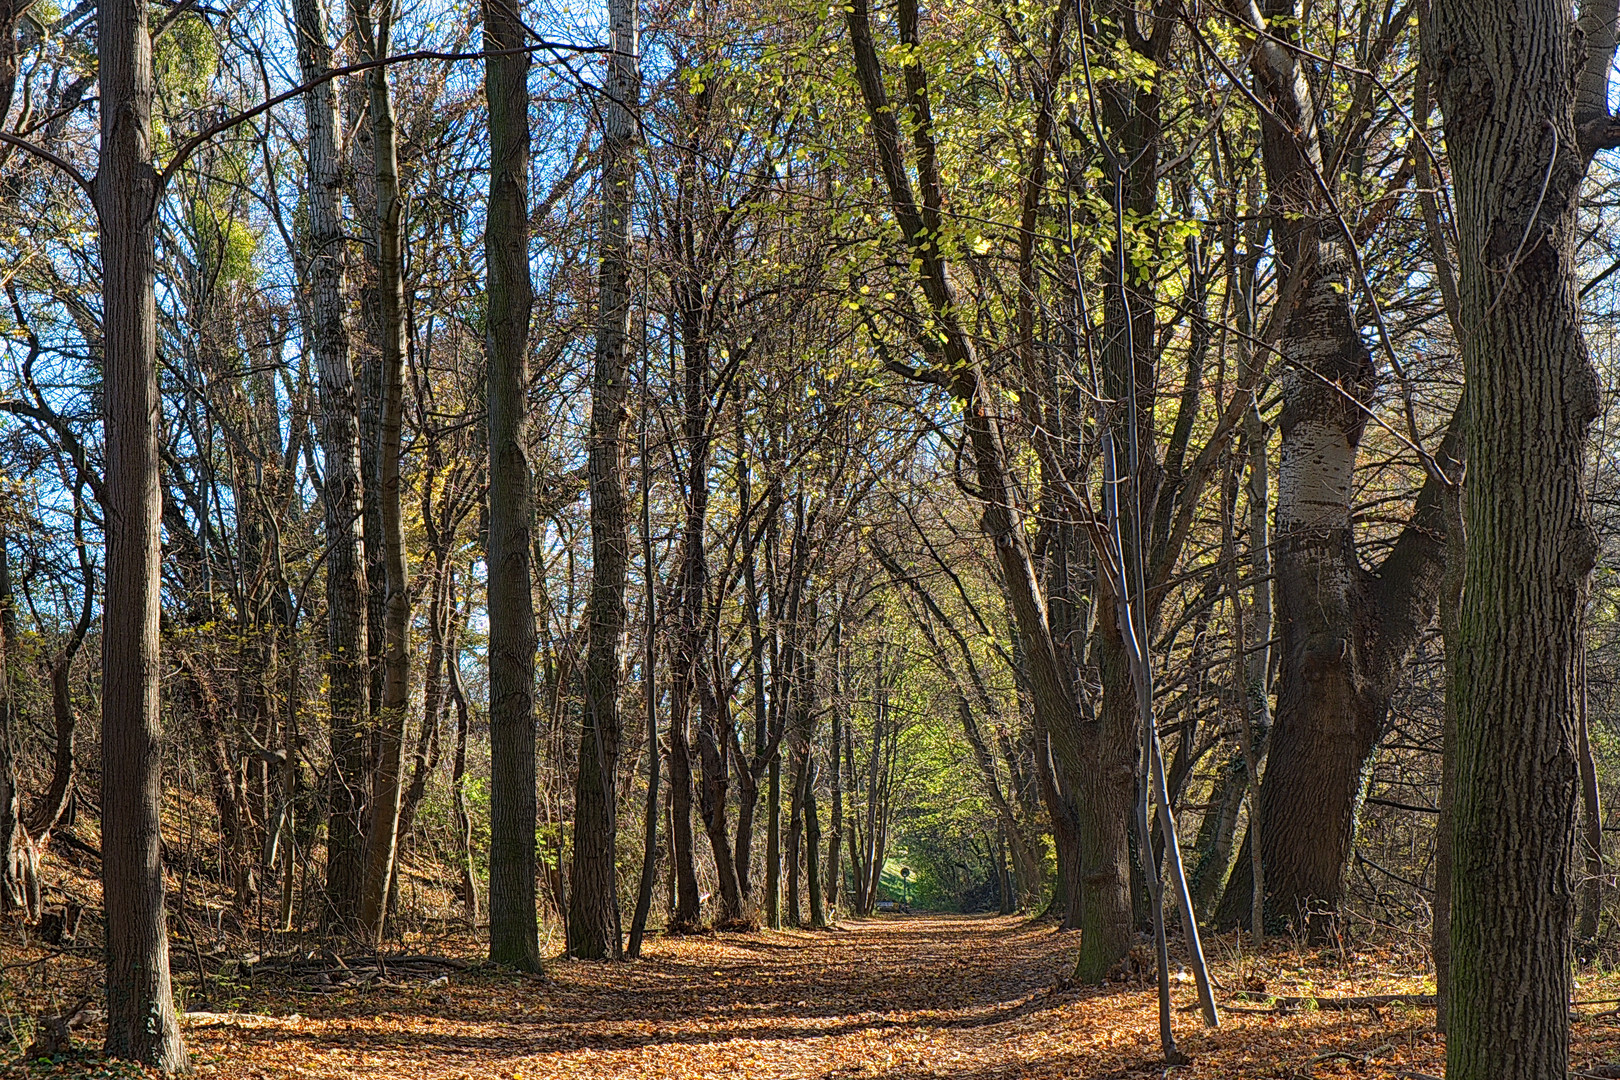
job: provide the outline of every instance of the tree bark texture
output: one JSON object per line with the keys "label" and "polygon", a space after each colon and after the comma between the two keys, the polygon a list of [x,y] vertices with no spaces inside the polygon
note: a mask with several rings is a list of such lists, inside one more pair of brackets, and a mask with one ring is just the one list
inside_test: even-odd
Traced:
{"label": "tree bark texture", "polygon": [[642,665],[642,685],[647,735],[648,774],[643,835],[643,860],[626,954],[630,959],[639,958],[642,940],[649,915],[658,862],[658,829],[661,749],[657,721],[657,630],[656,569],[651,532],[651,467],[647,437],[649,399],[644,356],[642,375],[642,415],[640,419],[639,446],[642,492],[640,529],[644,574],[644,633]]}
{"label": "tree bark texture", "polygon": [[[1268,930],[1298,920],[1323,933],[1341,898],[1368,761],[1382,731],[1403,662],[1434,615],[1444,563],[1444,520],[1438,506],[1439,485],[1426,483],[1407,527],[1381,565],[1370,572],[1358,560],[1352,518],[1352,496],[1358,450],[1379,373],[1358,329],[1352,303],[1361,288],[1345,228],[1327,191],[1317,108],[1304,65],[1286,44],[1268,40],[1253,52],[1256,93],[1272,110],[1263,116],[1262,150],[1273,204],[1272,231],[1280,260],[1297,281],[1299,303],[1286,315],[1281,346],[1285,360],[1275,556],[1275,592],[1280,656],[1276,716],[1258,801]],[[1215,919],[1222,927],[1248,922],[1253,876],[1247,838]],[[1263,14],[1288,34],[1299,14],[1292,0],[1269,0]]]}
{"label": "tree bark texture", "polygon": [[[530,138],[528,115],[528,53],[517,52],[485,58],[486,96],[490,112],[491,176],[485,240],[489,311],[486,345],[489,456],[488,581],[491,774],[490,961],[530,972],[540,970],[536,886],[536,739],[534,710],[536,633],[531,574],[532,495],[528,445],[528,332],[534,293],[529,273],[528,216]],[[520,0],[485,0],[485,47],[492,52],[522,48],[525,39]]]}
{"label": "tree bark texture", "polygon": [[781,929],[781,883],[780,879],[781,863],[781,756],[780,749],[771,757],[768,769],[767,800],[767,818],[765,884],[765,921],[771,929]]}
{"label": "tree bark texture", "polygon": [[[17,737],[12,694],[12,673],[15,662],[15,603],[5,530],[0,526],[0,916],[4,916],[14,907],[23,908],[30,919],[37,917],[37,912],[28,908],[24,893],[24,872],[20,840],[27,841],[21,822],[21,805],[16,766]],[[10,37],[11,29],[0,25],[0,30]]]}
{"label": "tree bark texture", "polygon": [[1443,701],[1441,779],[1436,826],[1432,950],[1436,979],[1436,1030],[1444,1034],[1448,1025],[1450,990],[1452,838],[1456,767],[1458,679],[1461,645],[1459,617],[1466,570],[1466,548],[1462,501],[1460,469],[1453,477],[1457,481],[1443,496],[1448,525],[1446,565],[1439,603],[1439,621],[1444,651],[1445,696]]}
{"label": "tree bark texture", "polygon": [[635,179],[636,109],[640,91],[637,0],[610,0],[609,11],[610,56],[602,104],[602,159],[597,326],[588,453],[593,567],[589,600],[584,719],[578,759],[572,887],[568,928],[570,953],[583,958],[619,958],[621,951],[616,865],[616,784],[621,728],[619,711],[620,647],[624,631],[629,539],[624,478],[628,332],[630,317],[630,243]]}
{"label": "tree bark texture", "polygon": [[[362,929],[374,943],[382,940],[387,913],[387,894],[394,875],[401,807],[404,728],[410,688],[410,627],[412,606],[406,559],[401,490],[402,424],[406,323],[403,264],[403,202],[399,188],[398,151],[394,109],[385,68],[375,68],[366,73],[373,140],[378,313],[381,381],[378,458],[380,489],[380,527],[384,584],[381,701],[377,710],[377,760],[372,783],[361,916]],[[384,11],[372,22],[369,3],[360,2],[362,46],[372,60],[389,54],[393,0],[384,0]]]}
{"label": "tree bark texture", "polygon": [[[341,203],[342,170],[338,152],[335,91],[327,81],[304,95],[308,181],[308,230],[304,260],[311,318],[310,345],[318,369],[326,546],[327,661],[331,758],[326,886],[331,918],[340,926],[357,928],[363,875],[362,817],[366,792],[367,754],[364,733],[370,710],[365,561],[362,534],[358,414],[347,329]],[[333,66],[326,14],[320,0],[296,0],[294,7],[296,45],[301,75],[306,80],[318,79]]]}
{"label": "tree bark texture", "polygon": [[162,760],[159,707],[160,529],[160,405],[156,364],[155,229],[159,187],[152,161],[153,68],[147,6],[139,0],[103,0],[97,12],[101,126],[99,171],[94,183],[102,266],[105,478],[106,581],[102,647],[102,812],[107,1012],[106,1053],[166,1072],[189,1071],[190,1061],[179,1031],[171,986],[161,846]]}
{"label": "tree bark texture", "polygon": [[697,743],[700,771],[698,790],[699,811],[714,859],[719,902],[714,921],[717,927],[732,928],[747,925],[749,921],[732,847],[727,816],[727,797],[730,769],[730,720],[714,689],[717,677],[712,658],[704,663],[699,679],[700,716]]}
{"label": "tree bark texture", "polygon": [[1576,748],[1579,609],[1598,548],[1585,500],[1587,430],[1600,407],[1599,385],[1581,336],[1574,259],[1579,194],[1589,152],[1577,139],[1575,90],[1582,59],[1568,6],[1543,0],[1437,0],[1424,53],[1433,59],[1453,177],[1467,406],[1466,571],[1458,622],[1457,733],[1451,858],[1451,965],[1446,1074],[1452,1080],[1547,1080],[1568,1070],[1568,1004],[1571,987],[1572,871],[1578,774]]}

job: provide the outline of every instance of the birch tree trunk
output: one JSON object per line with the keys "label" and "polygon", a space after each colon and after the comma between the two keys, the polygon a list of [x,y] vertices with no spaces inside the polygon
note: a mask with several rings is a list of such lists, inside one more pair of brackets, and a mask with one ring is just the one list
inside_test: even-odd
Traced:
{"label": "birch tree trunk", "polygon": [[104,0],[97,9],[100,100],[100,163],[94,185],[102,266],[105,478],[106,579],[102,647],[102,781],[103,881],[106,928],[107,1056],[137,1061],[166,1073],[190,1070],[189,1058],[178,1027],[171,985],[161,846],[162,758],[159,706],[160,531],[159,444],[161,416],[156,363],[155,228],[159,187],[152,161],[153,67],[147,5],[139,0]]}
{"label": "birch tree trunk", "polygon": [[[491,772],[490,823],[490,961],[526,971],[540,971],[535,878],[536,742],[534,715],[536,631],[531,578],[532,498],[528,443],[528,335],[533,296],[528,257],[529,122],[528,53],[509,52],[485,58],[486,96],[490,112],[491,176],[485,240],[489,309],[486,343],[489,468],[487,564],[488,582]],[[493,53],[522,48],[525,40],[520,0],[485,0],[485,48]],[[468,872],[468,911],[476,914],[476,902]],[[458,762],[465,736],[465,718],[458,727]]]}

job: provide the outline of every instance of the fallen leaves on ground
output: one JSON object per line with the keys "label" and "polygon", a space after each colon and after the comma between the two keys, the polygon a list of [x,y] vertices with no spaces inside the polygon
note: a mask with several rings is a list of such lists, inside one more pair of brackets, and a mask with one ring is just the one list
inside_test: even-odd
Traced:
{"label": "fallen leaves on ground", "polygon": [[[620,964],[554,960],[542,981],[473,967],[434,983],[404,983],[345,993],[304,993],[259,982],[237,991],[229,1009],[188,1014],[183,1027],[200,1075],[221,1080],[319,1080],[329,1078],[556,1080],[571,1078],[895,1080],[1122,1080],[1139,1077],[1393,1080],[1409,1072],[1443,1075],[1443,1043],[1433,1032],[1433,1009],[1397,1004],[1351,1011],[1299,1008],[1281,1012],[1225,1012],[1219,1030],[1203,1029],[1191,979],[1175,984],[1175,1032],[1193,1064],[1167,1070],[1158,1045],[1156,989],[1148,982],[1093,988],[1067,985],[1078,937],[1020,919],[921,916],[847,921],[837,930],[770,932],[649,940],[644,960]],[[1299,997],[1433,992],[1421,975],[1392,969],[1389,956],[1275,950],[1246,961],[1218,938],[1210,946],[1224,1002],[1262,975],[1270,993]],[[1587,1009],[1574,1024],[1578,1063],[1612,1060],[1620,1051],[1620,1018]],[[70,1064],[10,1066],[15,1076],[95,1075]],[[1612,981],[1584,983],[1585,998],[1614,997]]]}

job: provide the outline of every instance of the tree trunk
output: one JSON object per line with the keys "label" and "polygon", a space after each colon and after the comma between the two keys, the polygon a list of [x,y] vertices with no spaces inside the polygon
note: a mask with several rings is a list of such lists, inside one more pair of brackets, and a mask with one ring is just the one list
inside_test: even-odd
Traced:
{"label": "tree trunk", "polygon": [[[1091,931],[1083,936],[1077,974],[1084,981],[1098,981],[1129,948],[1131,938],[1127,830],[1135,783],[1136,707],[1121,649],[1116,645],[1104,679],[1115,700],[1100,717],[1086,717],[1060,660],[1025,530],[1016,506],[1009,456],[995,403],[999,398],[984,372],[973,340],[961,324],[954,283],[941,250],[930,240],[943,226],[942,195],[923,65],[906,65],[906,106],[916,112],[917,181],[915,185],[874,43],[867,0],[855,0],[844,9],[858,80],[893,213],[918,267],[918,283],[938,324],[938,366],[929,373],[963,405],[964,441],[971,453],[974,477],[984,504],[980,529],[995,553],[1026,657],[1031,698],[1046,727],[1057,762],[1082,796],[1075,801],[1083,866],[1077,876],[1078,896],[1068,896]],[[902,4],[901,44],[917,45],[917,7]],[[1151,346],[1152,334],[1140,335],[1143,349]],[[1154,165],[1137,166],[1152,175]]]}
{"label": "tree trunk", "polygon": [[[484,6],[484,47],[497,55],[485,57],[485,80],[490,129],[490,189],[485,235],[489,314],[486,338],[489,469],[487,549],[488,585],[491,777],[490,804],[490,961],[530,972],[540,971],[536,888],[535,825],[537,815],[534,699],[536,634],[531,575],[532,490],[528,450],[528,329],[533,300],[528,247],[529,130],[528,53],[521,51],[526,40],[520,0],[487,0]],[[469,865],[468,911],[477,912]]]}
{"label": "tree trunk", "polygon": [[692,827],[692,754],[689,738],[690,696],[672,674],[670,703],[670,830],[675,900],[670,926],[675,932],[689,932],[698,929],[701,917],[699,893],[695,869],[695,854]]}
{"label": "tree trunk", "polygon": [[[739,741],[734,741],[729,756],[734,759],[738,790],[737,795],[738,816],[731,860],[735,868],[740,894],[746,902],[751,899],[753,882],[751,872],[751,864],[755,826],[755,816],[758,806],[760,790],[759,779]],[[734,740],[739,738],[733,733]]]}
{"label": "tree trunk", "polygon": [[1585,641],[1581,644],[1577,690],[1578,702],[1577,750],[1580,773],[1581,799],[1581,852],[1584,864],[1576,936],[1584,946],[1597,940],[1602,902],[1604,875],[1602,853],[1603,831],[1600,795],[1596,765],[1590,740],[1588,722]]}
{"label": "tree trunk", "polygon": [[[397,141],[393,106],[385,69],[375,68],[366,73],[373,138],[378,275],[377,285],[381,380],[378,463],[382,557],[386,588],[383,609],[382,698],[378,711],[378,758],[373,776],[360,926],[374,943],[382,941],[387,913],[387,896],[395,869],[402,790],[402,763],[405,721],[410,685],[410,640],[411,602],[406,558],[401,486],[403,386],[406,322],[403,271],[403,203],[399,190]],[[389,54],[393,0],[384,0],[384,9],[373,25],[368,0],[355,4],[362,46],[373,61]]]}
{"label": "tree trunk", "polygon": [[107,1056],[135,1061],[166,1073],[189,1070],[190,1061],[179,1031],[171,986],[161,846],[162,758],[159,700],[160,539],[159,434],[161,415],[156,362],[155,229],[159,193],[152,146],[153,69],[147,6],[139,0],[103,0],[97,12],[101,127],[99,172],[94,183],[102,265],[106,555],[102,647],[102,775],[103,891],[106,927]]}
{"label": "tree trunk", "polygon": [[610,0],[608,16],[612,48],[602,105],[603,118],[597,338],[593,374],[589,444],[592,574],[589,603],[584,718],[578,759],[569,948],[574,956],[597,959],[622,956],[616,869],[616,784],[620,738],[619,695],[619,645],[624,625],[628,555],[623,434],[626,406],[626,351],[630,314],[630,239],[635,177],[635,111],[640,96],[637,0]]}
{"label": "tree trunk", "polygon": [[[1263,154],[1274,207],[1272,230],[1278,255],[1302,298],[1284,323],[1281,351],[1289,361],[1283,379],[1275,573],[1280,660],[1276,714],[1259,801],[1267,921],[1277,928],[1296,920],[1323,934],[1340,903],[1368,759],[1381,735],[1399,670],[1435,611],[1445,553],[1437,486],[1432,479],[1421,492],[1410,523],[1379,567],[1369,573],[1359,562],[1351,513],[1357,453],[1378,373],[1351,310],[1359,284],[1351,241],[1323,190],[1323,153],[1312,89],[1297,54],[1280,41],[1268,41],[1253,52],[1256,89],[1272,109],[1263,119]],[[1252,877],[1248,839],[1216,915],[1218,926],[1248,923]],[[1264,14],[1292,34],[1293,0],[1269,0]]]}
{"label": "tree trunk", "polygon": [[797,760],[793,789],[790,795],[790,816],[785,856],[787,874],[784,921],[789,927],[799,928],[802,924],[800,898],[800,858],[803,828],[804,787],[808,769],[808,755],[795,752]]}
{"label": "tree trunk", "polygon": [[[752,898],[752,853],[761,782],[775,751],[774,713],[766,693],[765,665],[766,643],[760,616],[760,599],[756,569],[756,539],[753,530],[745,529],[741,540],[743,597],[749,631],[749,662],[753,700],[754,725],[751,758],[738,750],[739,812],[734,861],[737,869],[739,884],[745,898]],[[739,507],[753,505],[740,400],[737,415],[737,498]]]}
{"label": "tree trunk", "polygon": [[1455,471],[1451,488],[1443,494],[1447,521],[1447,549],[1445,573],[1439,604],[1439,619],[1444,651],[1444,695],[1442,722],[1441,781],[1436,828],[1432,950],[1436,973],[1437,1001],[1436,1030],[1443,1034],[1447,1031],[1450,995],[1452,838],[1456,767],[1458,685],[1461,643],[1459,618],[1466,570],[1466,550],[1460,470]]}
{"label": "tree trunk", "polygon": [[781,757],[779,752],[772,756],[769,765],[767,797],[767,839],[765,876],[765,910],[767,926],[778,931],[782,926],[780,895],[781,847],[780,843],[781,825]]}
{"label": "tree trunk", "polygon": [[645,811],[642,866],[635,909],[626,954],[631,959],[641,955],[641,943],[649,915],[658,862],[658,817],[661,751],[658,733],[656,679],[657,639],[656,573],[651,532],[651,472],[647,437],[650,420],[646,360],[644,355],[642,375],[642,414],[640,418],[639,453],[641,464],[642,500],[640,525],[644,570],[644,651],[642,661],[642,683],[646,721],[648,765],[648,785]]}
{"label": "tree trunk", "polygon": [[446,677],[448,693],[454,704],[457,720],[455,749],[452,764],[451,784],[456,835],[457,859],[461,873],[461,885],[464,911],[469,927],[477,927],[480,911],[477,879],[473,864],[472,821],[467,808],[465,786],[467,741],[470,728],[469,709],[461,683],[460,666],[460,638],[456,636],[451,639],[448,651]]}
{"label": "tree trunk", "polygon": [[[832,805],[827,850],[826,883],[826,900],[830,919],[836,919],[841,892],[840,860],[843,831],[843,795],[841,781],[841,711],[843,702],[840,694],[832,704],[830,754],[831,761],[830,778]],[[841,677],[842,668],[838,656],[839,627],[835,627],[834,657]]]}
{"label": "tree trunk", "polygon": [[[0,524],[0,916],[7,914],[12,907],[26,908],[23,891],[19,844],[21,803],[16,770],[16,753],[18,742],[15,731],[12,691],[12,670],[16,659],[15,606],[6,533]],[[10,49],[12,30],[10,26],[0,26],[5,38],[0,44],[0,49]],[[36,913],[27,912],[31,919]]]}
{"label": "tree trunk", "polygon": [[[1461,324],[1471,330],[1462,343],[1467,392],[1466,573],[1460,614],[1451,904],[1451,966],[1446,1075],[1452,1080],[1549,1080],[1568,1071],[1568,1004],[1571,992],[1572,862],[1578,779],[1576,741],[1580,606],[1598,546],[1585,506],[1587,430],[1600,408],[1599,386],[1581,335],[1574,259],[1579,191],[1592,147],[1577,140],[1575,89],[1582,62],[1568,6],[1537,0],[1437,0],[1424,50],[1434,61],[1455,193]],[[1604,85],[1615,41],[1610,9],[1607,48],[1587,34]],[[1590,104],[1607,120],[1606,93]]]}
{"label": "tree trunk", "polygon": [[825,929],[827,925],[820,868],[821,831],[815,797],[816,769],[812,750],[806,749],[806,777],[804,785],[804,805],[806,868],[806,889],[808,894],[810,917],[810,928],[815,929]]}
{"label": "tree trunk", "polygon": [[[362,815],[366,789],[367,753],[363,731],[369,718],[369,689],[365,560],[361,528],[361,483],[357,407],[346,323],[341,198],[342,171],[337,149],[335,99],[332,82],[324,82],[304,95],[308,181],[308,231],[305,261],[311,323],[309,332],[320,381],[321,439],[324,462],[323,493],[326,548],[327,661],[331,759],[326,887],[331,916],[340,927],[357,927],[363,870]],[[333,59],[322,0],[296,0],[294,7],[297,52],[302,78],[313,81],[330,70]]]}
{"label": "tree trunk", "polygon": [[700,717],[698,731],[698,753],[701,769],[698,790],[699,809],[714,859],[720,903],[713,923],[718,928],[744,927],[749,922],[734,860],[727,820],[727,793],[729,786],[729,759],[730,735],[722,704],[717,699],[715,687],[717,676],[712,659],[703,664],[704,672],[699,677]]}
{"label": "tree trunk", "polygon": [[[434,565],[430,575],[431,594],[428,613],[429,653],[422,689],[422,721],[411,763],[411,778],[402,795],[398,832],[401,844],[410,836],[431,775],[437,769],[441,759],[442,731],[450,699],[448,671],[455,650],[458,631],[456,603],[452,593],[449,550],[441,549],[433,554]],[[393,879],[398,880],[397,860]]]}

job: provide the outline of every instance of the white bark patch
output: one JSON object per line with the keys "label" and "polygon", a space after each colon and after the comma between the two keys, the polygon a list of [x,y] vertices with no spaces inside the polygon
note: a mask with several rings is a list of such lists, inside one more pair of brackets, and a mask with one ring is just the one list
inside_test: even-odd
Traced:
{"label": "white bark patch", "polygon": [[1317,532],[1347,528],[1349,523],[1351,487],[1356,455],[1344,432],[1333,424],[1316,420],[1301,420],[1283,442],[1278,483],[1277,519],[1280,531],[1306,530]]}

